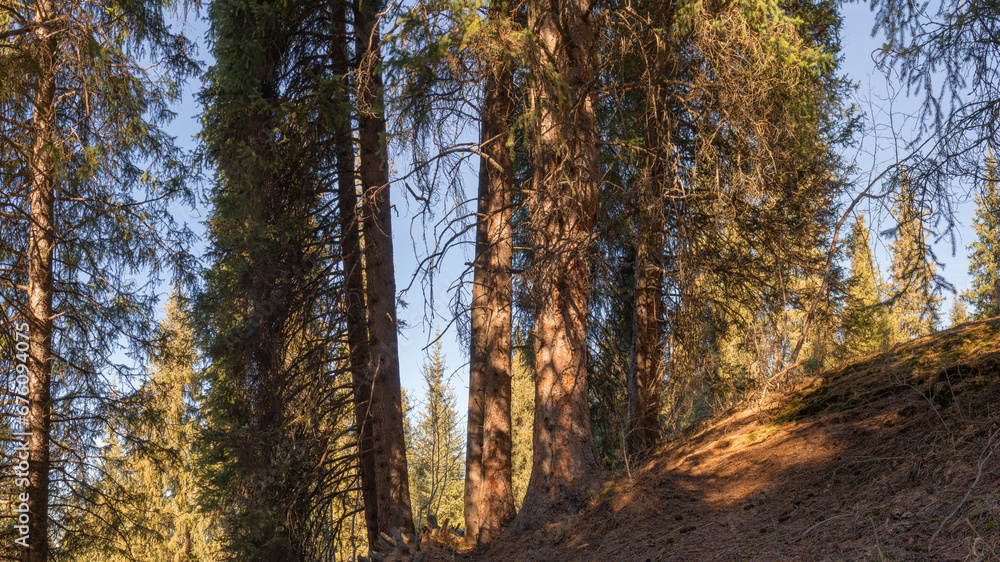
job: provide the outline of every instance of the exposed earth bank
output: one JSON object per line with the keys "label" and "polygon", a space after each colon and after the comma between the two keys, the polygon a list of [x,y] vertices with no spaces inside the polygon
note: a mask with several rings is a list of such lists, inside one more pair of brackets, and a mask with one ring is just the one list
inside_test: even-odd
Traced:
{"label": "exposed earth bank", "polygon": [[668,443],[650,463],[612,479],[584,512],[570,519],[515,536],[506,534],[489,548],[462,556],[463,560],[488,561],[833,560],[951,560],[1000,559],[1000,435],[1000,319],[969,323],[897,346],[885,354],[862,359],[816,377],[798,381],[708,423],[683,438]]}

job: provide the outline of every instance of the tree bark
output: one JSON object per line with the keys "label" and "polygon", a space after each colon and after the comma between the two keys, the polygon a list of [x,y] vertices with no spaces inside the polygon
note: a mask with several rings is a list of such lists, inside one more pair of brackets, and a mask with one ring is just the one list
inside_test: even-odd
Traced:
{"label": "tree bark", "polygon": [[663,273],[662,267],[664,234],[663,201],[656,176],[646,179],[638,195],[639,210],[638,219],[639,239],[637,243],[635,274],[635,304],[633,316],[633,334],[628,383],[628,422],[626,428],[626,452],[630,459],[640,460],[659,443],[661,436],[659,413],[662,383],[660,367],[663,357],[662,338],[664,325],[662,321]]}
{"label": "tree bark", "polygon": [[[472,543],[478,542],[480,524],[483,508],[483,482],[484,478],[483,461],[483,430],[485,415],[485,365],[481,356],[485,353],[478,348],[484,343],[477,340],[477,322],[481,321],[476,310],[477,282],[480,275],[478,268],[474,273],[473,298],[471,316],[472,330],[470,348],[470,368],[467,422],[466,464],[464,500],[465,538]],[[484,191],[484,185],[488,181],[482,169],[486,164],[481,163],[479,182],[480,193]],[[477,225],[477,259],[479,251],[478,242],[480,225]],[[483,333],[482,329],[478,329],[479,334]]]}
{"label": "tree bark", "polygon": [[343,119],[339,126],[336,142],[341,245],[344,272],[346,320],[349,360],[354,396],[355,421],[358,438],[359,473],[369,549],[375,549],[379,536],[376,479],[376,461],[372,430],[371,409],[372,382],[368,369],[370,355],[365,307],[365,291],[356,181],[355,158],[348,88],[349,54],[347,45],[346,2],[337,2],[335,17],[338,27],[334,48],[337,59],[337,75],[343,77]]}
{"label": "tree bark", "polygon": [[396,293],[394,274],[388,159],[385,141],[384,95],[381,73],[380,41],[378,27],[380,4],[369,0],[359,0],[356,4],[355,22],[356,50],[358,63],[357,94],[359,133],[360,171],[364,209],[363,221],[366,291],[368,300],[369,376],[372,382],[371,405],[374,451],[377,458],[376,486],[379,531],[398,528],[405,533],[413,533],[403,426],[397,332]]}
{"label": "tree bark", "polygon": [[535,339],[536,380],[533,464],[527,494],[513,527],[520,529],[533,527],[578,511],[587,500],[600,469],[595,454],[588,407],[586,330],[590,291],[590,246],[599,208],[600,164],[599,136],[591,86],[595,75],[594,34],[588,0],[533,1],[529,5],[529,24],[539,38],[531,63],[531,91],[538,121],[535,125],[533,193],[530,203],[534,259]]}
{"label": "tree bark", "polygon": [[[513,73],[510,63],[501,61],[496,70],[486,75],[482,116],[482,157],[480,167],[475,269],[471,313],[470,392],[469,430],[465,502],[466,537],[475,543],[488,543],[499,535],[515,514],[511,474],[511,362],[512,294],[511,277],[513,238],[511,215],[513,172],[510,150],[506,145],[513,121]],[[510,9],[506,0],[493,1],[490,8],[491,21],[508,17]],[[476,455],[476,448],[481,449],[481,458]]]}
{"label": "tree bark", "polygon": [[[28,503],[29,517],[28,547],[23,553],[26,562],[44,562],[48,555],[49,467],[49,446],[51,423],[51,392],[53,317],[53,255],[55,244],[54,208],[55,198],[55,131],[56,127],[55,84],[57,69],[57,44],[54,30],[40,25],[35,31],[34,57],[37,71],[33,104],[32,141],[30,160],[30,215],[28,281],[29,358],[28,365],[28,417],[27,421],[29,465]],[[53,17],[53,3],[49,0],[37,2],[33,21],[39,24],[47,22]]]}

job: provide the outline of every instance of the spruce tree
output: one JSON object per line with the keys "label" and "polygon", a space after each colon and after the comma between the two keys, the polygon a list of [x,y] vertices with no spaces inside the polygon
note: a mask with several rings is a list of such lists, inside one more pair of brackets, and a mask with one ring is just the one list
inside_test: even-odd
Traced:
{"label": "spruce tree", "polygon": [[339,237],[337,144],[343,144],[344,113],[343,43],[328,40],[343,31],[334,4],[308,1],[222,0],[211,5],[212,39],[216,63],[209,71],[203,93],[203,157],[216,171],[209,194],[213,206],[208,226],[210,264],[196,312],[208,363],[201,382],[209,388],[199,446],[203,504],[221,514],[218,538],[229,558],[292,561],[328,559],[342,537],[339,531],[346,512],[336,506],[354,485],[358,449],[350,444],[351,382],[348,372],[343,260]]}
{"label": "spruce tree", "polygon": [[895,200],[894,213],[898,221],[894,239],[890,246],[892,257],[890,272],[892,287],[891,308],[895,326],[895,341],[904,341],[928,335],[937,329],[939,321],[938,307],[941,298],[933,294],[936,266],[928,257],[925,228],[926,210],[917,199],[908,178],[903,174]]}
{"label": "spruce tree", "polygon": [[1000,305],[997,301],[1000,296],[995,284],[1000,280],[1000,181],[997,177],[996,162],[991,152],[986,161],[986,180],[980,192],[976,194],[975,199],[977,205],[974,222],[977,239],[968,247],[971,251],[969,271],[972,287],[963,294],[963,300],[973,306],[972,319],[988,318],[1000,314]]}
{"label": "spruce tree", "polygon": [[[4,40],[0,53],[0,150],[5,158],[0,170],[4,207],[0,220],[4,250],[0,254],[0,269],[4,270],[3,302],[12,304],[25,328],[28,346],[26,384],[15,391],[29,408],[24,426],[29,452],[27,549],[7,540],[0,549],[4,557],[40,562],[83,540],[99,540],[99,527],[77,527],[78,519],[103,499],[90,493],[105,475],[88,461],[99,456],[98,446],[122,412],[122,393],[141,373],[121,357],[123,351],[140,357],[147,352],[155,326],[152,320],[156,300],[151,288],[170,264],[187,266],[189,233],[174,224],[169,207],[192,196],[183,183],[186,173],[182,155],[161,127],[172,117],[168,104],[178,99],[180,82],[197,69],[189,57],[189,43],[168,28],[166,4],[155,0],[110,4],[93,2],[40,0],[33,2],[5,2],[0,7]],[[149,71],[149,60],[160,61],[155,72]]]}
{"label": "spruce tree", "polygon": [[101,462],[110,476],[97,485],[102,494],[113,495],[114,486],[127,487],[125,499],[114,506],[102,502],[81,520],[82,525],[108,528],[103,541],[89,544],[69,544],[77,561],[96,561],[125,556],[138,562],[187,562],[216,559],[216,544],[211,539],[214,520],[212,514],[202,512],[197,505],[199,490],[196,473],[194,445],[200,422],[199,408],[202,403],[195,368],[198,355],[188,313],[176,291],[169,301],[157,340],[158,345],[150,363],[148,380],[128,401],[134,415],[119,420],[121,433],[130,436],[125,440],[118,439],[117,432],[109,433]]}
{"label": "spruce tree", "polygon": [[[478,543],[487,543],[497,537],[515,514],[511,480],[511,347],[512,301],[511,268],[513,253],[512,205],[515,182],[510,143],[515,115],[515,94],[514,64],[503,50],[485,73],[480,129],[482,157],[480,167],[474,276],[470,317],[470,387],[465,498],[468,511],[465,516],[469,539]],[[507,0],[491,0],[489,8],[489,22],[498,34],[506,31],[505,24],[510,20],[514,3]],[[476,457],[477,448],[482,452],[480,458]]]}
{"label": "spruce tree", "polygon": [[969,315],[965,303],[960,297],[956,296],[953,300],[953,306],[950,312],[949,318],[951,327],[954,327],[969,321]]}
{"label": "spruce tree", "polygon": [[[610,165],[604,204],[628,207],[635,240],[618,244],[632,244],[636,278],[633,358],[629,399],[633,415],[631,435],[655,442],[662,384],[661,357],[672,363],[685,356],[704,364],[714,382],[740,392],[750,390],[762,374],[777,371],[800,355],[823,362],[834,328],[826,262],[838,183],[830,172],[839,166],[833,147],[842,131],[840,101],[844,83],[837,76],[839,15],[830,2],[783,2],[772,4],[696,4],[682,8],[670,2],[622,3],[624,9],[607,11],[610,22],[607,64],[615,95],[601,98],[608,137],[605,161]],[[700,367],[678,364],[667,379],[668,386],[702,387]],[[704,331],[714,332],[713,349],[705,349]],[[615,223],[600,226],[601,236],[615,232]],[[620,260],[630,252],[618,251],[611,259]],[[717,370],[722,355],[728,364]]]}
{"label": "spruce tree", "polygon": [[534,106],[528,142],[532,168],[532,186],[529,204],[531,248],[534,260],[529,274],[533,287],[534,320],[535,406],[532,473],[524,502],[512,525],[516,529],[533,528],[576,512],[598,480],[600,469],[595,452],[588,406],[586,333],[591,293],[591,257],[589,249],[599,212],[602,172],[595,89],[598,66],[596,4],[581,0],[531,1],[527,3],[529,27],[535,31],[535,38],[526,48],[530,78],[529,90]]}
{"label": "spruce tree", "polygon": [[411,502],[416,516],[415,520],[418,530],[432,521],[441,526],[446,518],[450,521],[449,525],[459,525],[463,520],[464,449],[454,395],[445,378],[445,359],[439,338],[432,348],[428,361],[423,368],[423,376],[426,387],[424,406],[409,427],[408,463],[411,482],[410,486]]}
{"label": "spruce tree", "polygon": [[512,450],[511,466],[513,495],[516,509],[519,509],[524,499],[531,471],[532,455],[532,432],[535,408],[534,401],[534,368],[529,347],[525,345],[514,352],[512,363],[511,404]]}
{"label": "spruce tree", "polygon": [[395,527],[408,534],[414,529],[408,489],[406,451],[402,417],[395,270],[393,255],[392,221],[385,99],[380,28],[385,4],[384,0],[359,0],[353,4],[356,72],[355,116],[358,123],[358,175],[362,196],[362,221],[367,317],[369,364],[366,375],[371,382],[370,407],[373,446],[378,456],[374,487],[379,532],[390,532]]}
{"label": "spruce tree", "polygon": [[845,308],[842,314],[841,330],[842,334],[841,355],[846,358],[860,357],[886,350],[891,342],[891,326],[887,312],[882,306],[879,288],[878,270],[871,250],[869,232],[864,219],[864,215],[859,215],[855,221],[848,242],[848,254],[850,261],[850,276],[848,280]]}

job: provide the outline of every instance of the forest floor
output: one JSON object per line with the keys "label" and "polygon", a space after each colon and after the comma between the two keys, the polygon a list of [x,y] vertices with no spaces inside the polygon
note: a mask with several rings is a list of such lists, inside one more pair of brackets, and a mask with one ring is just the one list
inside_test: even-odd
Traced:
{"label": "forest floor", "polygon": [[800,380],[753,403],[735,409],[670,442],[647,465],[611,479],[586,510],[576,516],[518,536],[504,535],[487,550],[457,555],[460,560],[479,561],[840,560],[943,560],[1000,559],[1000,434],[1000,318],[966,324],[894,347],[891,351],[857,361],[810,379]]}

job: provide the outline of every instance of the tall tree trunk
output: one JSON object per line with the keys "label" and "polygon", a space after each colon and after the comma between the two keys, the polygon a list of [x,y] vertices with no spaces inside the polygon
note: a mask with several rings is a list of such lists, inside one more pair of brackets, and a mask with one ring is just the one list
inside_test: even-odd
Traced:
{"label": "tall tree trunk", "polygon": [[385,138],[384,97],[381,70],[380,40],[378,26],[380,3],[372,0],[357,0],[355,17],[356,50],[358,65],[356,102],[358,107],[360,170],[364,208],[363,220],[366,292],[368,300],[369,376],[372,382],[371,407],[373,430],[373,446],[377,460],[376,486],[379,531],[397,528],[408,534],[413,532],[404,437],[397,335],[396,290],[394,275],[388,159]]}
{"label": "tall tree trunk", "polygon": [[[28,378],[28,426],[25,431],[31,434],[28,440],[29,468],[28,500],[29,518],[28,548],[23,557],[28,562],[44,562],[48,555],[49,446],[51,423],[50,389],[53,355],[52,350],[53,325],[53,255],[55,243],[54,209],[55,195],[55,131],[56,127],[55,86],[57,67],[57,47],[55,29],[41,26],[35,29],[34,60],[38,74],[35,83],[30,162],[30,214],[28,296],[29,345]],[[36,4],[34,22],[38,24],[48,23],[54,15],[52,0],[42,0]]]}
{"label": "tall tree trunk", "polygon": [[531,91],[538,121],[535,125],[533,195],[530,203],[534,259],[536,383],[533,464],[526,497],[514,525],[517,529],[531,527],[578,511],[584,504],[600,470],[595,454],[588,407],[586,329],[590,291],[589,248],[599,208],[600,162],[599,137],[591,85],[595,77],[594,35],[589,0],[534,0],[529,3],[529,26],[538,33],[538,44],[533,54]]}
{"label": "tall tree trunk", "polygon": [[[511,277],[513,237],[511,221],[512,210],[513,170],[507,140],[513,123],[512,66],[503,60],[495,71],[486,75],[482,116],[482,157],[480,167],[475,269],[471,313],[471,326],[469,423],[465,501],[466,537],[477,543],[487,543],[497,537],[514,515],[514,502],[511,475],[511,362],[512,294]],[[491,21],[510,16],[510,7],[506,0],[493,1],[490,8]]]}
{"label": "tall tree trunk", "polygon": [[662,304],[664,278],[662,266],[664,237],[664,209],[660,176],[644,177],[637,198],[639,209],[637,215],[639,235],[637,242],[632,345],[628,383],[628,421],[626,429],[626,454],[639,461],[658,444],[661,436],[659,413],[662,383],[660,367],[663,358],[662,337],[663,333]]}
{"label": "tall tree trunk", "polygon": [[[483,430],[485,415],[485,353],[484,346],[485,326],[477,328],[477,323],[482,322],[484,314],[477,312],[476,301],[479,291],[480,268],[474,272],[473,298],[471,310],[471,325],[469,393],[467,420],[466,458],[464,496],[465,538],[474,543],[478,541],[480,525],[483,509],[483,483],[484,479],[483,458]],[[480,194],[487,190],[484,186],[488,183],[487,174],[484,170],[487,165],[484,158],[480,165],[479,188]],[[477,264],[482,258],[479,246],[479,232],[482,228],[483,219],[477,225]]]}
{"label": "tall tree trunk", "polygon": [[368,366],[370,356],[365,305],[365,291],[356,182],[355,158],[348,86],[349,60],[350,55],[347,44],[346,2],[337,2],[334,16],[338,26],[334,49],[337,57],[337,75],[343,77],[342,101],[344,109],[336,141],[338,184],[338,195],[341,235],[341,247],[344,271],[347,335],[349,351],[349,365],[354,393],[355,421],[358,434],[358,449],[361,489],[368,542],[371,549],[376,547],[379,536],[376,479],[376,459],[372,432],[371,405],[372,380],[369,375]]}

